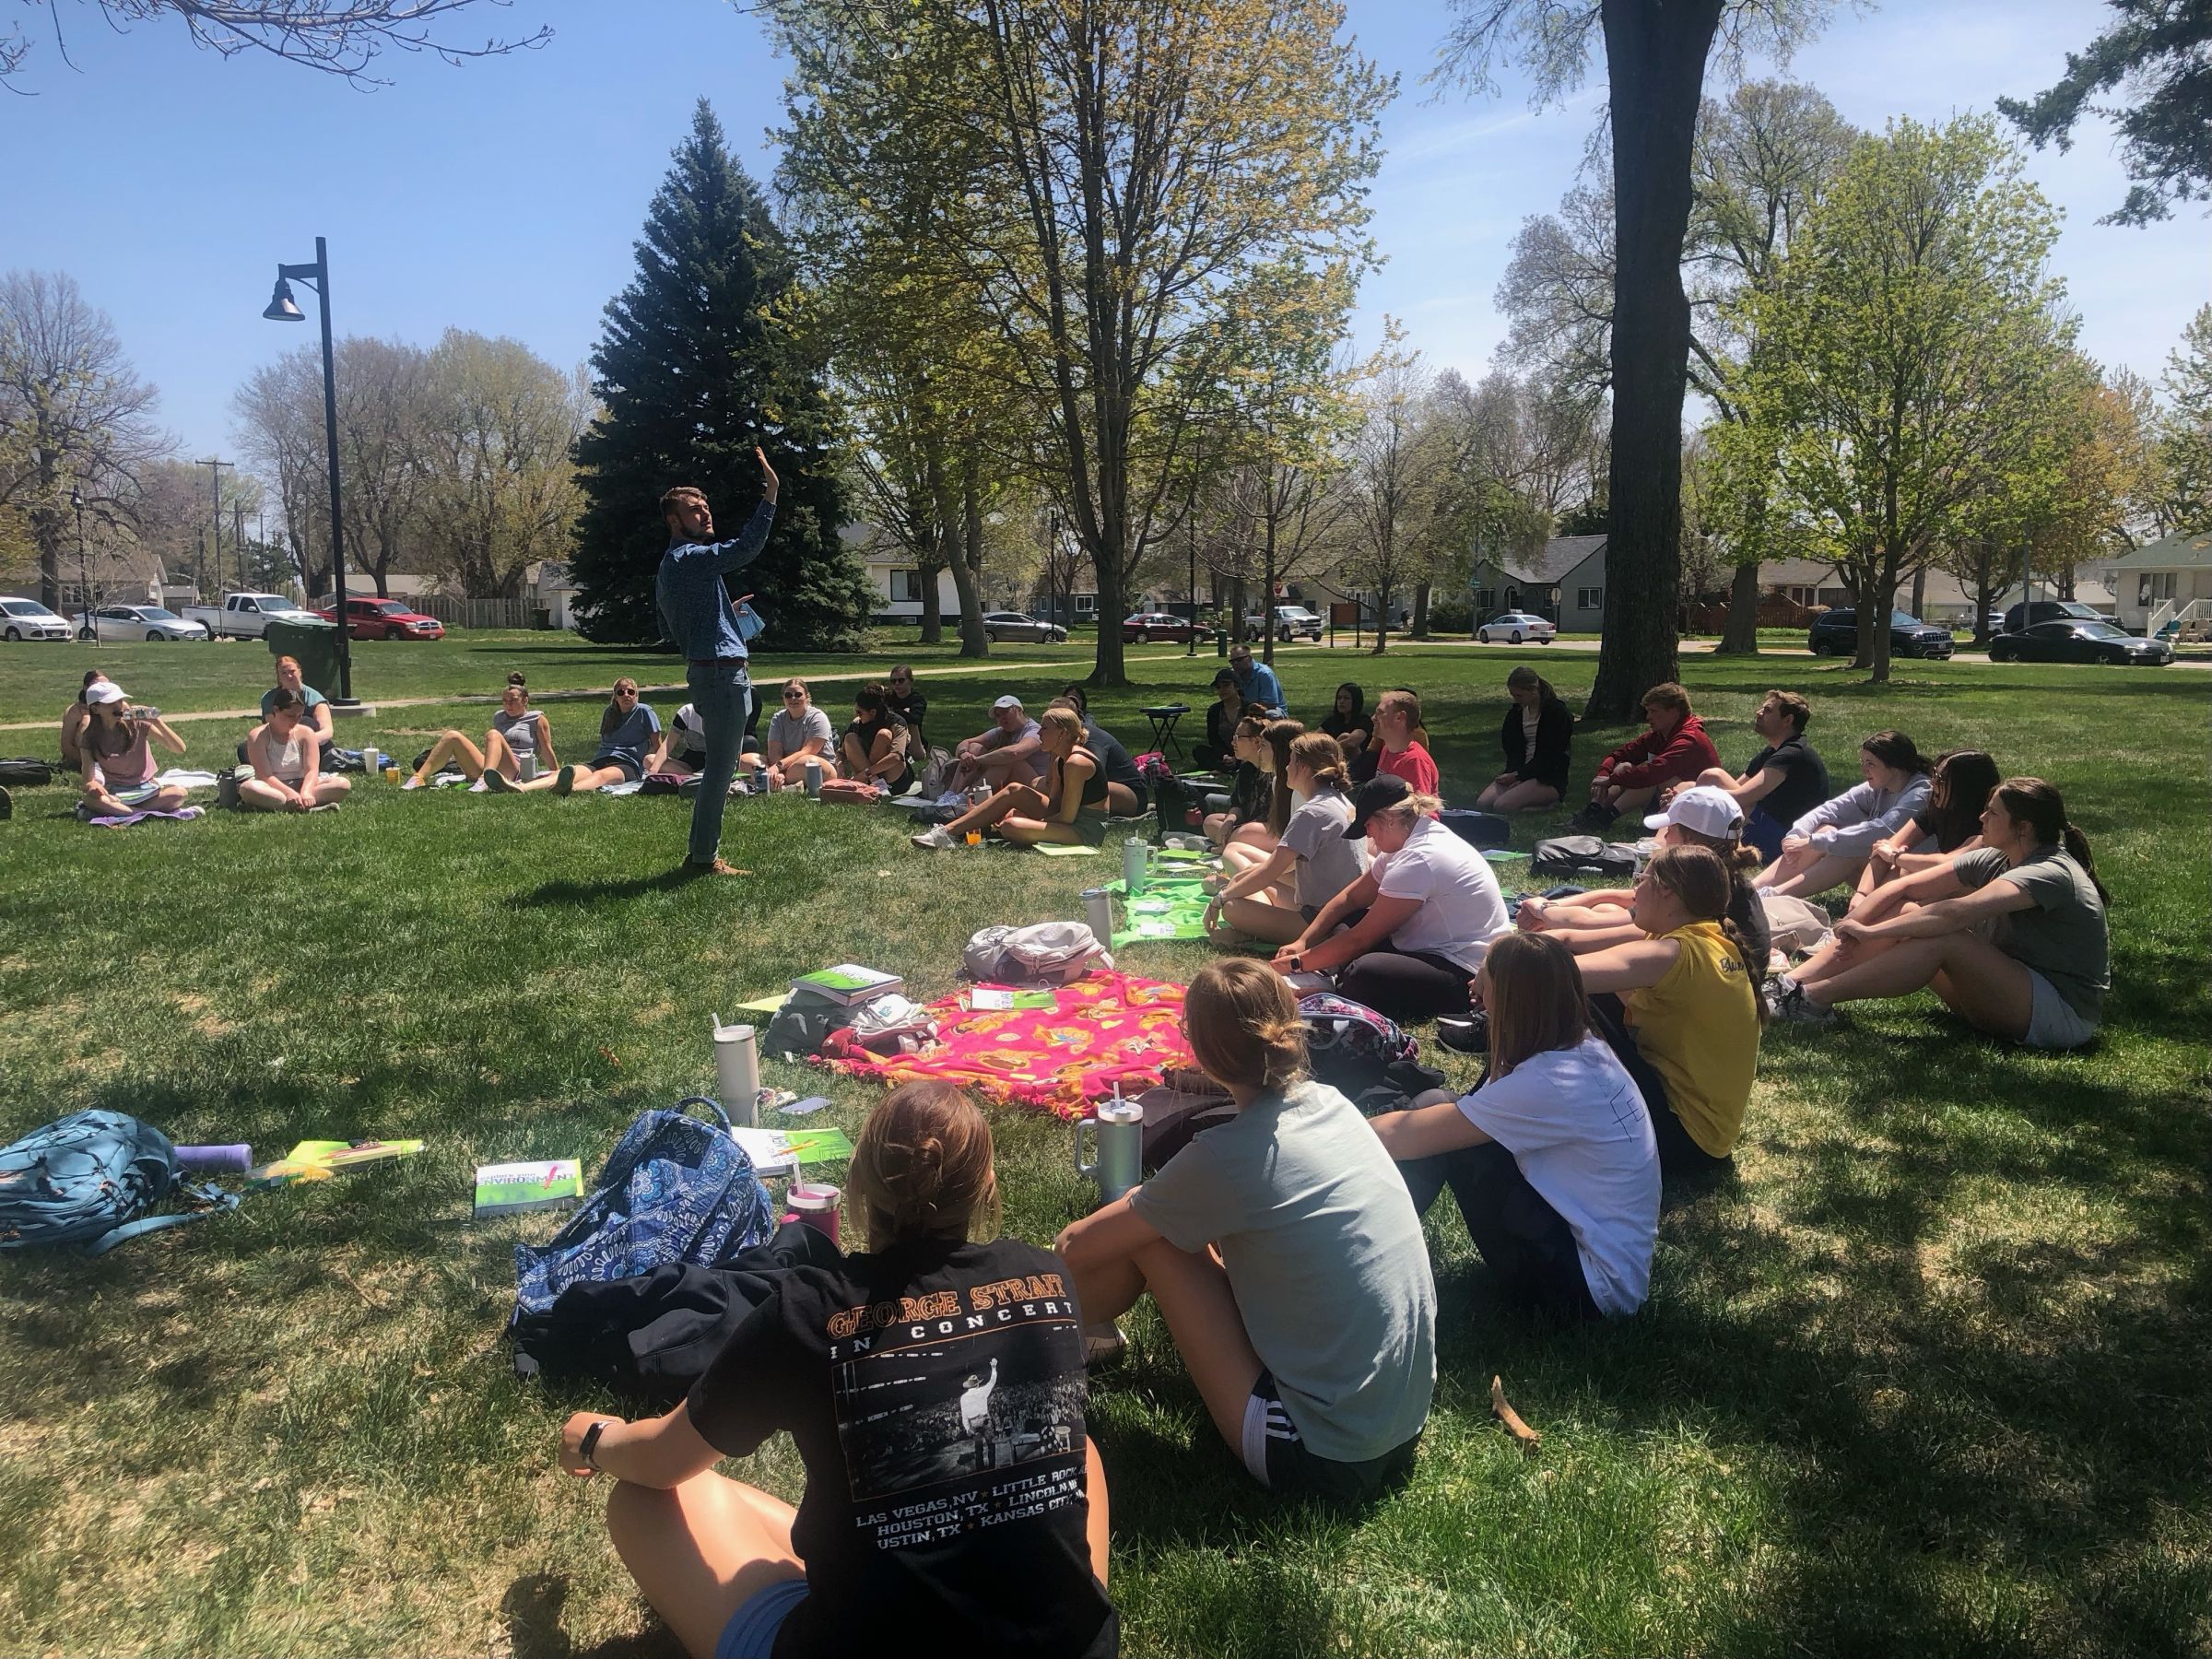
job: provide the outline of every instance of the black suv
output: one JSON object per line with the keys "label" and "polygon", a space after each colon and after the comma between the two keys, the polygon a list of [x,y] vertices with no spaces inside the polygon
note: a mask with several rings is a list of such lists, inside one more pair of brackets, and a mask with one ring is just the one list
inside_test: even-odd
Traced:
{"label": "black suv", "polygon": [[2024,633],[2036,624],[2052,621],[2110,622],[2112,618],[2081,603],[2073,601],[2044,600],[2014,605],[2006,611],[1999,632],[2013,634]]}
{"label": "black suv", "polygon": [[[1947,659],[1953,655],[1954,642],[1949,630],[1923,622],[1900,609],[1890,612],[1891,656]],[[1814,620],[1808,631],[1808,648],[1814,655],[1836,654],[1852,655],[1856,653],[1858,627],[1855,609],[1849,607],[1830,608]]]}

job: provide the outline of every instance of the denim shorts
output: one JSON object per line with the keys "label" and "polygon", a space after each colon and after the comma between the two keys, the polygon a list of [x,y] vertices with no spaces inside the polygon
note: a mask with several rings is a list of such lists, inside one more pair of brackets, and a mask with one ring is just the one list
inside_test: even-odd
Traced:
{"label": "denim shorts", "polygon": [[782,1623],[809,1593],[805,1578],[782,1580],[753,1594],[734,1612],[717,1641],[714,1659],[770,1659]]}

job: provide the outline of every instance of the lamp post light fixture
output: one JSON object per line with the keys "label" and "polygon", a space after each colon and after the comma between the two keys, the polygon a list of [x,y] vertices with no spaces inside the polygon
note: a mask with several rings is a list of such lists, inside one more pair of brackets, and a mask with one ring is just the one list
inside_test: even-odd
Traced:
{"label": "lamp post light fixture", "polygon": [[75,512],[80,558],[80,603],[82,606],[80,638],[88,636],[96,647],[99,641],[96,624],[92,615],[93,606],[88,574],[84,522],[85,503],[81,487],[73,486],[70,496],[70,502]]}
{"label": "lamp post light fixture", "polygon": [[355,704],[350,682],[349,622],[342,540],[341,501],[326,241],[319,235],[315,240],[316,260],[309,265],[280,264],[269,303],[263,312],[264,319],[280,322],[305,322],[305,316],[294,301],[289,283],[304,281],[319,295],[330,517],[329,528],[337,626],[339,695],[333,702],[343,707]]}

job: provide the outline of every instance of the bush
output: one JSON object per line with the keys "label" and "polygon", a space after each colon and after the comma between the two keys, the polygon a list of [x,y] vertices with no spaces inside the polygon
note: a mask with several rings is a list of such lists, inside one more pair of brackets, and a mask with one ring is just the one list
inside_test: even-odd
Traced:
{"label": "bush", "polygon": [[1466,635],[1472,630],[1473,619],[1471,600],[1445,599],[1432,595],[1429,614],[1430,629],[1432,634],[1446,635]]}

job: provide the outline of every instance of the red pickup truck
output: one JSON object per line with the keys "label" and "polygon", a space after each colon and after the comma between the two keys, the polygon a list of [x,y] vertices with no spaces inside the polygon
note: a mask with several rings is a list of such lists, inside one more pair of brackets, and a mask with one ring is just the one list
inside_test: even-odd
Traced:
{"label": "red pickup truck", "polygon": [[[348,629],[352,639],[367,641],[394,639],[434,641],[443,638],[444,627],[436,618],[411,610],[397,600],[371,596],[347,597]],[[322,608],[316,613],[327,621],[338,621],[335,606]]]}

